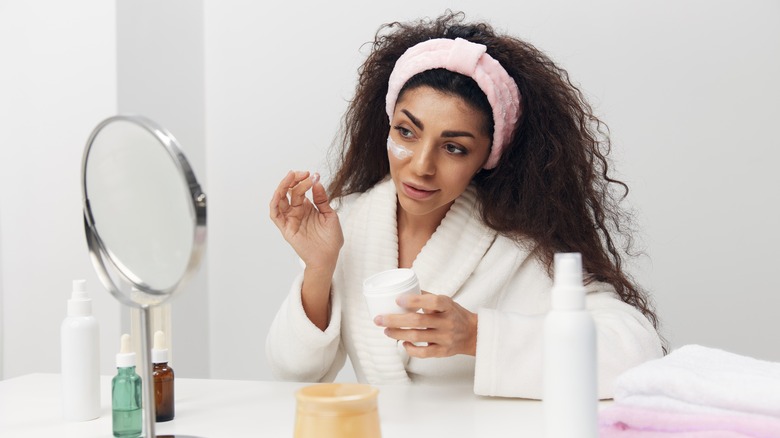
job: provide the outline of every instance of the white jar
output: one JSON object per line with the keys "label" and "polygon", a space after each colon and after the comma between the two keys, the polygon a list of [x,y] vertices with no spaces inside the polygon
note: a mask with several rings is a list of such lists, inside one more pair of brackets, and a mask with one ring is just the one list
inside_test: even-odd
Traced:
{"label": "white jar", "polygon": [[363,285],[363,292],[369,311],[371,318],[385,314],[397,314],[417,311],[419,309],[406,309],[401,307],[396,304],[396,299],[401,296],[411,294],[417,295],[421,294],[419,282],[415,273],[410,269],[400,268],[381,272],[364,280]]}

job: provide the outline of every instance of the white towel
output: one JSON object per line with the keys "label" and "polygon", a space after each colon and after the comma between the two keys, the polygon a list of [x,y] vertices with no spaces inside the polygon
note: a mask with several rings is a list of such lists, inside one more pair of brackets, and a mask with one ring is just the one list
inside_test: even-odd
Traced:
{"label": "white towel", "polygon": [[769,362],[699,345],[687,345],[676,350],[662,358],[646,362],[623,373],[615,381],[615,402],[626,405],[670,411],[700,413],[714,413],[726,411],[766,415],[780,418],[780,363]]}

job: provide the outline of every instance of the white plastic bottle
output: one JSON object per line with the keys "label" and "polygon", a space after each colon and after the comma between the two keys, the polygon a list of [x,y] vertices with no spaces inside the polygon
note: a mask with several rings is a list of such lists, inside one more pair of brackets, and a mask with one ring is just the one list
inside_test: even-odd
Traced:
{"label": "white plastic bottle", "polygon": [[86,291],[85,280],[74,280],[72,294],[67,307],[67,316],[61,324],[61,367],[63,411],[65,420],[78,421],[91,420],[100,417],[100,375],[99,352],[99,327],[96,319],[92,314],[92,303]]}
{"label": "white plastic bottle", "polygon": [[552,290],[552,307],[545,320],[544,334],[543,405],[545,413],[546,438],[598,438],[597,358],[595,324],[590,314],[585,308],[585,291],[582,278],[582,262],[580,253],[557,253],[554,259],[554,284]]}

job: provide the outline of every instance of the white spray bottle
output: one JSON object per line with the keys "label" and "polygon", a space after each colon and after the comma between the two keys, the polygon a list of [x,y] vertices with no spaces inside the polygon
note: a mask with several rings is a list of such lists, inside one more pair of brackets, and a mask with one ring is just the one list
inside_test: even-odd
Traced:
{"label": "white spray bottle", "polygon": [[543,404],[547,438],[598,438],[597,358],[595,324],[590,314],[585,307],[585,290],[583,286],[581,254],[577,253],[557,253],[554,259],[554,284],[552,290],[552,307],[545,320],[544,332]]}
{"label": "white spray bottle", "polygon": [[68,420],[79,421],[91,420],[100,417],[100,389],[99,334],[98,322],[92,314],[92,302],[86,291],[85,280],[73,280],[72,298],[68,301],[67,314],[61,325],[61,371],[64,419]]}

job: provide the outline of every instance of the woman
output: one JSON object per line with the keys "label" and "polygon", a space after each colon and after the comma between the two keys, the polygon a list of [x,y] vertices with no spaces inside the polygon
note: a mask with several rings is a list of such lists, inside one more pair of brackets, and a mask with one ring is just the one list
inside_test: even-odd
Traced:
{"label": "woman", "polygon": [[[656,318],[643,293],[623,270],[614,233],[625,233],[624,215],[612,195],[612,186],[628,188],[608,175],[606,155],[610,144],[581,94],[569,81],[567,74],[536,48],[516,38],[496,33],[487,23],[463,24],[462,14],[448,14],[431,21],[389,24],[380,28],[371,53],[360,70],[357,91],[344,118],[344,136],[339,163],[327,193],[317,174],[290,171],[282,180],[270,203],[270,217],[305,265],[272,324],[265,349],[274,372],[285,380],[328,381],[335,377],[349,355],[359,381],[373,383],[473,383],[476,394],[536,398],[541,396],[542,320],[550,307],[551,265],[555,252],[581,252],[587,277],[587,305],[597,325],[599,397],[611,397],[613,379],[624,370],[662,354],[662,344],[655,328]],[[362,280],[375,273],[398,267],[413,268],[425,294],[398,302],[405,308],[422,308],[423,312],[370,318],[361,291]]]}

